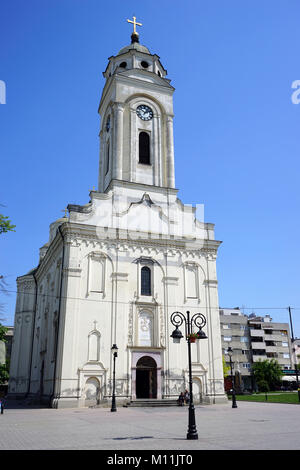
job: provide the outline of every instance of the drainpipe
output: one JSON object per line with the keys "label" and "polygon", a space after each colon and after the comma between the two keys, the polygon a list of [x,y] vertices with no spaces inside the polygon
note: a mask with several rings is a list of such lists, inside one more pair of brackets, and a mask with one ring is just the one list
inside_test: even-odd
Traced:
{"label": "drainpipe", "polygon": [[60,320],[61,304],[62,291],[63,275],[63,268],[64,264],[65,248],[64,239],[63,235],[61,231],[61,226],[59,226],[58,229],[62,239],[62,248],[63,246],[62,253],[61,271],[60,282],[59,302],[58,311],[57,326],[56,337],[55,341],[56,341],[55,361],[54,363],[53,384],[53,389],[52,394],[50,398],[50,406],[52,402],[53,404],[53,400],[55,396],[55,382],[57,366],[58,347],[59,329]]}

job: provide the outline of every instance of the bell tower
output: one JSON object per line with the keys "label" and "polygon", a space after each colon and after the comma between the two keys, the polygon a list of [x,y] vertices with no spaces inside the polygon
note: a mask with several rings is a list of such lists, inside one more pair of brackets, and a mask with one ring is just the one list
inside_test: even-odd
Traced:
{"label": "bell tower", "polygon": [[98,191],[107,192],[113,185],[115,180],[125,182],[175,189],[173,127],[173,95],[174,89],[170,84],[170,80],[166,78],[167,73],[156,54],[151,54],[148,48],[140,44],[136,26],[141,26],[133,16],[133,21],[126,20],[134,25],[134,30],[131,36],[131,44],[121,49],[116,56],[110,56],[106,70],[102,73],[106,80],[103,90],[98,111],[101,117],[100,140],[100,157]]}

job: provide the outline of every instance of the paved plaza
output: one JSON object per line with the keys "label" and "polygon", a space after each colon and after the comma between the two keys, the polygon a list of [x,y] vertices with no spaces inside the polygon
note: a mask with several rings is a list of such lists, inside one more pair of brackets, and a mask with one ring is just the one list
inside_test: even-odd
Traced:
{"label": "paved plaza", "polygon": [[299,423],[300,419],[300,406],[283,404],[238,402],[238,409],[232,409],[230,404],[196,406],[196,420],[199,439],[195,441],[186,440],[188,413],[188,407],[138,408],[127,408],[119,407],[116,413],[111,413],[109,408],[58,409],[40,408],[25,408],[9,405],[0,417],[0,450],[90,450],[94,449],[119,450],[190,450],[194,449],[209,450],[296,450],[300,449]]}

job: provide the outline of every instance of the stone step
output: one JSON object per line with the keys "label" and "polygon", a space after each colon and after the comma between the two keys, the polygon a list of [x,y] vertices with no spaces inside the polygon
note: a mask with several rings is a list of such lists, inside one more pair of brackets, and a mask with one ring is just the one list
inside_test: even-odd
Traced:
{"label": "stone step", "polygon": [[157,407],[174,406],[178,406],[177,400],[175,399],[135,399],[137,400],[132,400],[126,404],[128,405],[126,406],[137,407]]}

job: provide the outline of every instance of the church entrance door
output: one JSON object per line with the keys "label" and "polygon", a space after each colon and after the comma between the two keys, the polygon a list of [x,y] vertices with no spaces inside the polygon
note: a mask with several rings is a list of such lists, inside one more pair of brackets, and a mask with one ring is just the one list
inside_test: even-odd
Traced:
{"label": "church entrance door", "polygon": [[156,363],[154,359],[148,356],[144,356],[137,361],[136,370],[136,398],[157,398],[157,367]]}

